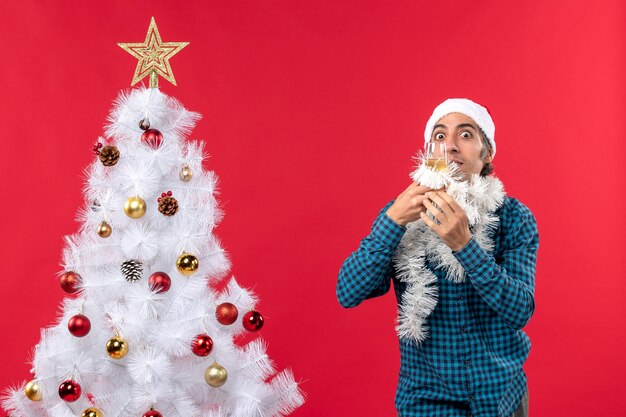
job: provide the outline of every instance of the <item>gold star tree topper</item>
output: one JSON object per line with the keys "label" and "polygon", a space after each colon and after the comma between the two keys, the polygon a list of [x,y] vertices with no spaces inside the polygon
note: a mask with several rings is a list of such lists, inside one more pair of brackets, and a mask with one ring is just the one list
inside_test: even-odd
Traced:
{"label": "gold star tree topper", "polygon": [[176,86],[176,82],[168,60],[190,43],[188,42],[162,42],[154,17],[152,17],[144,43],[118,43],[119,46],[139,60],[136,67],[131,86],[135,84],[150,74],[150,88],[158,88],[158,77],[159,75]]}

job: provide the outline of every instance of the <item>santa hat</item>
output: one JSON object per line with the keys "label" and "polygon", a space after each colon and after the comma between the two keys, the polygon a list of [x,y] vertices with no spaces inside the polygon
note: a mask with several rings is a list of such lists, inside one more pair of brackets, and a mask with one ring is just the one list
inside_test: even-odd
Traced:
{"label": "santa hat", "polygon": [[425,144],[430,142],[434,127],[441,118],[451,113],[460,113],[469,117],[481,128],[488,140],[492,148],[492,160],[496,152],[495,133],[495,125],[487,109],[484,107],[468,99],[462,98],[452,98],[446,100],[437,106],[434,110],[426,125],[424,133]]}

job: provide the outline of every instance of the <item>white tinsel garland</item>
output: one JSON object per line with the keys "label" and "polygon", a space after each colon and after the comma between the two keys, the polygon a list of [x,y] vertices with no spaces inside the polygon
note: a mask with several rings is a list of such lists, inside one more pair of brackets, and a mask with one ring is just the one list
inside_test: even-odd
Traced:
{"label": "white tinsel garland", "polygon": [[[421,219],[407,224],[407,229],[394,255],[394,263],[398,279],[408,284],[400,302],[397,330],[399,337],[413,340],[419,344],[428,337],[428,330],[425,324],[426,319],[435,309],[438,299],[437,277],[426,265],[427,260],[436,268],[443,268],[446,279],[456,282],[464,281],[465,271],[448,246]],[[418,158],[420,163],[417,169],[411,174],[411,178],[417,183],[432,189],[440,189],[445,187],[446,191],[466,213],[472,236],[480,247],[486,250],[492,249],[493,242],[490,236],[498,226],[499,219],[494,213],[503,203],[506,196],[502,182],[493,175],[484,177],[474,174],[468,181],[464,180],[457,164],[449,163],[448,169],[439,171],[427,167],[423,156]]]}

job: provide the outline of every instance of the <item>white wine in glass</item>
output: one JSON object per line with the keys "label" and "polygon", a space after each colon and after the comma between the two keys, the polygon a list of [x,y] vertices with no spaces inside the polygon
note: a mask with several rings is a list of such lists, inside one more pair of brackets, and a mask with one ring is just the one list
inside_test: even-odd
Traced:
{"label": "white wine in glass", "polygon": [[434,170],[441,171],[447,169],[448,163],[446,148],[446,143],[431,143],[433,142],[427,144],[426,155],[426,166]]}

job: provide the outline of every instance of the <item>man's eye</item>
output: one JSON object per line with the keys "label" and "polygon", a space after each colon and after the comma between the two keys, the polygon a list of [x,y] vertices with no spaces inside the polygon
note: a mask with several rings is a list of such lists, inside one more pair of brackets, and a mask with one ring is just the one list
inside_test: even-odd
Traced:
{"label": "man's eye", "polygon": [[470,132],[466,131],[465,131],[461,133],[461,136],[464,138],[471,138],[472,136]]}
{"label": "man's eye", "polygon": [[436,139],[440,140],[444,138],[444,134],[442,133],[439,133],[435,134],[435,139]]}

